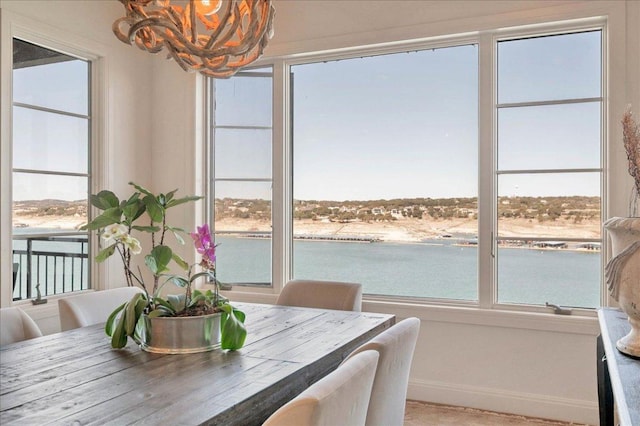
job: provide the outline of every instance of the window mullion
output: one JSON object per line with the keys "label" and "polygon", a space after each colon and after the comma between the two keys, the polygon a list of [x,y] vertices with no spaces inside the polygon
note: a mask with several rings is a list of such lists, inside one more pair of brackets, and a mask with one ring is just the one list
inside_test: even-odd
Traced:
{"label": "window mullion", "polygon": [[494,274],[495,263],[494,258],[495,212],[496,206],[494,202],[495,196],[494,170],[495,162],[495,96],[495,50],[493,37],[491,33],[485,33],[480,35],[479,44],[479,64],[478,125],[479,139],[478,160],[479,164],[478,213],[478,297],[479,306],[483,308],[489,308],[494,304],[496,294]]}
{"label": "window mullion", "polygon": [[275,293],[279,293],[290,276],[291,243],[292,239],[291,224],[291,151],[289,141],[290,136],[286,130],[290,121],[286,113],[290,109],[287,101],[290,88],[286,81],[289,74],[288,69],[282,61],[278,61],[273,64],[274,83],[273,92],[273,122],[272,139],[273,149],[272,220],[273,229],[272,238],[272,288]]}

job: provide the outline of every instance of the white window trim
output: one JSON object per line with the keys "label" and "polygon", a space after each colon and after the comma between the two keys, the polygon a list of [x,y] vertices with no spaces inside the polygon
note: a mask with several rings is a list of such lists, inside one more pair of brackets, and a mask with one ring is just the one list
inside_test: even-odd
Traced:
{"label": "white window trim", "polygon": [[[492,72],[491,81],[485,81],[481,83],[490,85],[491,95],[491,122],[481,122],[480,126],[484,125],[491,128],[491,138],[480,141],[480,152],[488,151],[492,153],[491,166],[492,174],[491,178],[492,222],[488,224],[484,222],[480,227],[490,225],[493,239],[498,229],[497,198],[496,190],[497,186],[497,146],[498,142],[497,119],[498,101],[496,97],[497,91],[497,50],[498,42],[508,40],[534,37],[557,34],[567,34],[592,30],[600,30],[602,35],[602,68],[607,69],[605,61],[607,49],[606,43],[607,21],[603,18],[591,18],[569,23],[564,22],[547,24],[541,26],[522,29],[518,28],[489,32],[491,36],[491,58],[491,66]],[[493,240],[490,253],[496,253],[495,257],[490,259],[491,267],[486,263],[480,262],[480,269],[491,269],[490,282],[481,282],[480,287],[489,285],[492,289],[487,289],[483,294],[488,299],[480,301],[480,305],[493,309],[498,309],[510,311],[523,311],[548,313],[550,308],[534,305],[525,305],[514,303],[501,303],[497,302],[498,280],[496,269],[497,255],[497,246]],[[607,97],[606,79],[603,71],[601,78],[601,96],[602,100],[601,117],[601,129],[607,129],[607,125],[604,102]],[[600,164],[603,169],[601,182],[604,180],[604,167],[608,143],[606,135],[602,134],[600,138],[602,147]],[[605,187],[601,184],[601,218],[607,217],[605,200],[609,199]],[[592,309],[571,308],[577,315],[594,316],[596,312]],[[606,293],[606,287],[602,277],[600,288],[600,304],[604,303],[603,297]],[[606,254],[604,243],[601,252],[601,275],[604,275],[604,261]],[[481,185],[488,183],[483,181]]]}
{"label": "white window trim", "polygon": [[[621,2],[594,2],[578,6],[561,6],[532,12],[485,17],[471,22],[465,19],[453,22],[438,22],[428,28],[414,26],[388,32],[359,35],[358,40],[371,40],[390,39],[391,43],[357,50],[368,54],[374,51],[397,50],[399,44],[405,49],[413,43],[423,44],[429,41],[415,42],[415,33],[431,36],[432,46],[443,46],[452,40],[474,40],[483,46],[491,43],[492,49],[479,49],[479,210],[479,239],[486,248],[480,251],[478,280],[479,284],[478,303],[456,302],[452,304],[438,299],[405,299],[365,295],[364,309],[371,305],[378,312],[402,310],[407,316],[414,315],[424,319],[457,322],[475,322],[465,320],[471,311],[474,318],[480,313],[493,312],[490,323],[503,324],[509,318],[518,318],[520,322],[512,323],[517,328],[545,329],[561,331],[583,330],[586,323],[589,333],[593,333],[594,310],[574,309],[572,318],[555,315],[547,308],[494,303],[496,286],[491,284],[495,266],[491,258],[492,232],[496,218],[494,202],[495,104],[493,85],[495,80],[496,39],[516,35],[576,30],[602,26],[603,48],[602,64],[603,94],[602,122],[603,140],[602,162],[604,166],[602,219],[617,215],[625,216],[628,191],[620,188],[631,188],[626,174],[626,158],[615,142],[621,140],[621,130],[608,122],[617,123],[616,117],[621,117],[627,102],[634,99],[633,94],[626,94],[626,72],[633,67],[613,66],[626,55],[625,3]],[[276,186],[281,187],[283,197],[274,198],[273,236],[286,235],[283,247],[274,244],[273,285],[272,291],[260,291],[250,288],[235,289],[227,293],[234,299],[272,303],[291,272],[291,203],[285,202],[291,199],[291,174],[286,172],[281,181],[274,173],[274,196]],[[354,49],[354,37],[339,37],[328,39],[286,44],[270,50],[272,56],[263,58],[256,64],[270,64],[287,75],[290,65],[308,62],[310,58],[338,58],[341,54],[352,58]],[[274,159],[273,170],[289,170],[291,154],[290,124],[285,114],[290,93],[288,81],[274,77],[274,104],[283,106],[281,111],[274,107]],[[602,307],[615,304],[608,295],[603,282],[601,291]],[[610,256],[610,248],[605,235],[602,253],[602,263]],[[337,53],[326,46],[340,46],[344,48]],[[309,54],[308,50],[322,51],[321,55]],[[461,34],[443,39],[442,34]],[[282,140],[282,152],[276,142]],[[401,43],[402,38],[413,41]],[[478,31],[468,32],[473,26]],[[276,207],[276,201],[284,204]],[[546,325],[541,327],[540,318]]]}
{"label": "white window trim", "polygon": [[[0,68],[1,72],[0,87],[0,104],[12,106],[12,90],[13,38],[19,38],[91,62],[91,86],[89,95],[91,103],[91,133],[92,145],[89,152],[90,158],[91,192],[95,194],[111,177],[113,145],[109,143],[108,124],[108,113],[109,109],[107,91],[108,71],[107,48],[97,42],[81,38],[46,24],[3,9],[1,13],[0,52]],[[0,307],[13,306],[12,296],[12,267],[12,233],[3,231],[12,229],[12,107],[3,107],[0,116],[1,129],[0,148],[0,177],[2,184],[0,208],[0,245],[0,277],[3,284],[0,290]],[[109,270],[104,264],[93,264],[89,278],[93,290],[107,288],[109,281]],[[44,311],[57,311],[56,302],[32,308],[30,301],[21,301],[14,304]],[[98,239],[89,235],[90,256],[98,251]],[[47,296],[53,302],[63,295]]]}
{"label": "white window trim", "polygon": [[[275,232],[277,228],[274,223],[277,218],[284,219],[281,208],[284,204],[282,198],[283,188],[275,189],[276,182],[283,182],[286,178],[283,168],[275,168],[275,164],[280,164],[279,160],[274,157],[282,155],[282,145],[274,143],[275,137],[280,135],[281,126],[276,126],[276,120],[284,120],[284,109],[278,114],[274,107],[279,104],[275,101],[275,92],[283,78],[282,70],[276,70],[276,66],[271,63],[265,63],[264,67],[272,68],[272,126],[216,126],[212,118],[215,113],[215,87],[210,78],[203,77],[205,91],[204,98],[204,113],[205,143],[200,152],[204,153],[205,163],[206,189],[200,193],[207,194],[208,201],[204,203],[203,212],[206,222],[215,223],[215,184],[218,179],[215,175],[215,160],[214,156],[215,132],[216,128],[242,128],[246,129],[255,128],[264,129],[271,127],[272,149],[272,165],[271,178],[235,178],[230,180],[252,182],[267,182],[271,184],[271,206],[272,212],[270,257],[271,255],[271,281],[262,283],[240,284],[233,283],[233,287],[243,292],[249,291],[267,295],[273,293],[273,282],[279,282],[280,274],[287,266],[275,268],[277,260],[273,254],[286,247],[281,234],[276,235]],[[213,226],[214,235],[217,227]]]}

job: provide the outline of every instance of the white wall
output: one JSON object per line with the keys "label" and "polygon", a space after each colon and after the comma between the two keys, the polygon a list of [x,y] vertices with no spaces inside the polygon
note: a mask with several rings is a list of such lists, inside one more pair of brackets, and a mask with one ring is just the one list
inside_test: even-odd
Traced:
{"label": "white wall", "polygon": [[[439,306],[396,304],[364,300],[364,310],[394,313],[400,318],[417,315],[423,321],[410,381],[409,398],[594,424],[598,423],[595,360],[595,338],[599,330],[595,318],[558,317],[542,314],[508,312]],[[106,186],[124,191],[130,179],[158,190],[178,188],[185,193],[201,193],[201,177],[197,174],[202,158],[201,150],[202,90],[200,77],[182,72],[175,64],[122,44],[111,33],[111,24],[121,13],[122,7],[118,2],[4,1],[0,2],[4,18],[5,11],[20,14],[101,46],[108,60],[105,142],[108,148],[110,170],[106,170]],[[366,1],[276,1],[275,39],[267,46],[266,55],[275,56],[458,33],[499,27],[505,23],[526,24],[563,16],[579,17],[612,13],[619,20],[612,32],[623,42],[611,47],[612,66],[624,68],[626,77],[611,88],[609,104],[613,117],[619,117],[626,104],[640,105],[640,4],[633,1]],[[610,160],[610,215],[624,215],[630,179],[620,161],[623,155],[621,142]],[[54,307],[31,310],[45,332],[54,332],[57,326]],[[274,295],[231,293],[233,299],[273,302]],[[2,281],[8,280],[6,232],[2,232]],[[196,226],[199,208],[195,207],[180,219],[188,227]],[[7,172],[2,161],[2,206],[8,201]],[[0,222],[3,230],[11,227],[6,208],[1,210]],[[2,292],[2,307],[10,304],[9,296]],[[7,144],[3,112],[3,147]]]}

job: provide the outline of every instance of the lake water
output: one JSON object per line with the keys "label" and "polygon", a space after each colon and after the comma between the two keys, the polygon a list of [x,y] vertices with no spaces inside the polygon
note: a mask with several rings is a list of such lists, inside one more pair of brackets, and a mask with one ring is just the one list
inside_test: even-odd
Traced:
{"label": "lake water", "polygon": [[[469,300],[477,300],[477,248],[473,246],[459,246],[451,239],[416,244],[396,243],[363,243],[316,241],[294,241],[294,278],[304,278],[361,282],[365,293],[370,294]],[[499,248],[498,253],[498,300],[502,303],[542,304],[546,302],[577,307],[597,307],[600,303],[599,295],[601,270],[601,257],[599,252],[589,252],[562,250],[542,250],[515,248]],[[217,255],[218,278],[224,282],[270,282],[270,239],[217,237],[218,248]]]}
{"label": "lake water", "polygon": [[[294,245],[294,278],[303,278],[360,282],[368,294],[467,300],[477,300],[477,252],[476,246],[458,246],[455,240],[439,240],[416,244],[378,242],[372,243],[295,240]],[[513,248],[498,248],[498,300],[502,303],[542,304],[546,302],[577,307],[598,307],[601,270],[601,252],[582,252],[566,250],[544,250]],[[271,281],[270,239],[223,237],[218,236],[217,262],[218,278],[224,282],[262,283],[266,285]],[[82,277],[79,281],[87,283],[87,266],[76,263],[56,270],[56,275],[78,275]],[[56,243],[54,251],[79,252],[77,243]],[[55,292],[66,291],[60,281],[69,281],[57,276]],[[52,243],[40,242],[33,249],[47,250]],[[14,249],[24,249],[24,242],[14,241]],[[22,282],[26,282],[25,270],[21,270]],[[48,281],[44,276],[40,276],[41,283]],[[47,274],[42,268],[40,274]]]}

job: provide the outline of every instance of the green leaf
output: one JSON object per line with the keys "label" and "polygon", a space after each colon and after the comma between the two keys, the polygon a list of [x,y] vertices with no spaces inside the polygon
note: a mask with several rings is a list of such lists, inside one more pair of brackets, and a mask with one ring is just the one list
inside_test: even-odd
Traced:
{"label": "green leaf", "polygon": [[172,258],[176,264],[178,264],[180,268],[181,268],[186,271],[187,270],[189,269],[189,266],[187,262],[176,253],[174,251],[172,254]]}
{"label": "green leaf", "polygon": [[175,189],[166,194],[165,197],[166,201],[168,202],[173,199],[173,198],[175,194],[178,190],[179,189]]}
{"label": "green leaf", "polygon": [[126,219],[129,224],[133,223],[134,221],[144,213],[145,209],[145,204],[137,198],[136,199],[130,200],[122,206],[122,211]]}
{"label": "green leaf", "polygon": [[132,230],[133,229],[143,232],[147,232],[152,233],[160,231],[160,227],[154,226],[139,226],[135,225],[137,226],[132,226]]}
{"label": "green leaf", "polygon": [[168,270],[167,265],[171,260],[173,255],[172,250],[168,247],[163,245],[159,245],[154,248],[149,255],[145,256],[145,263],[149,268],[154,275],[159,275]]}
{"label": "green leaf", "polygon": [[186,234],[187,232],[185,229],[177,227],[167,226],[166,225],[166,229],[167,229],[175,233],[178,232]]}
{"label": "green leaf", "polygon": [[148,315],[150,318],[161,317],[172,316],[173,314],[174,313],[163,308],[152,310]]}
{"label": "green leaf", "polygon": [[152,221],[152,222],[157,223],[162,222],[164,218],[165,210],[164,208],[158,201],[155,196],[150,195],[143,197],[143,201],[146,207],[147,214],[148,214]]}
{"label": "green leaf", "polygon": [[110,208],[117,207],[119,203],[119,198],[112,192],[107,190],[103,190],[96,194],[90,196],[90,203],[94,206],[101,210],[105,210]]}
{"label": "green leaf", "polygon": [[106,322],[105,327],[105,332],[108,336],[112,336],[113,333],[115,329],[115,321],[119,312],[123,310],[126,304],[126,302],[116,308],[109,316]]}
{"label": "green leaf", "polygon": [[154,195],[149,191],[143,187],[134,183],[135,182],[129,182],[129,185],[131,185],[135,187],[136,189],[137,190],[145,194],[146,195],[154,197]]}
{"label": "green leaf", "polygon": [[138,308],[138,304],[141,300],[143,302],[142,307],[143,309],[144,307],[143,293],[136,293],[131,299],[128,303],[124,311],[125,319],[125,333],[129,336],[133,336],[135,329],[136,324],[138,320],[139,316],[136,315],[139,310]]}
{"label": "green leaf", "polygon": [[181,245],[185,244],[183,237],[178,233],[181,232],[186,234],[186,232],[181,228],[171,227],[169,226],[165,226],[165,230],[166,229],[172,232],[172,233],[176,239]]}
{"label": "green leaf", "polygon": [[120,223],[122,215],[122,212],[119,207],[113,207],[105,210],[102,214],[98,216],[93,220],[79,229],[84,230],[95,230],[103,228],[111,224]]}
{"label": "green leaf", "polygon": [[247,333],[246,328],[243,323],[245,318],[245,314],[227,304],[220,307],[224,312],[222,312],[221,323],[221,349],[235,350],[240,349],[244,344]]}
{"label": "green leaf", "polygon": [[239,310],[235,308],[233,308],[233,312],[235,316],[240,322],[244,323],[246,316],[244,312]]}
{"label": "green leaf", "polygon": [[168,310],[171,314],[175,314],[176,311],[172,305],[167,301],[161,298],[158,297],[154,298],[154,304],[155,302],[157,306],[156,311],[158,308]]}
{"label": "green leaf", "polygon": [[139,298],[136,305],[135,314],[138,322],[145,309],[149,304],[145,294],[143,292],[142,295],[140,299]]}
{"label": "green leaf", "polygon": [[184,294],[180,294],[178,295],[167,295],[167,299],[170,304],[174,310],[175,312],[179,312],[185,308],[185,302],[186,298]]}
{"label": "green leaf", "polygon": [[201,277],[206,277],[212,279],[213,279],[213,275],[211,272],[207,271],[203,271],[192,275],[190,278],[189,282],[193,282],[197,279]]}
{"label": "green leaf", "polygon": [[189,282],[184,277],[176,276],[172,276],[171,278],[170,276],[170,281],[175,285],[182,288],[186,288],[189,284]]}
{"label": "green leaf", "polygon": [[141,297],[137,301],[135,311],[135,325],[134,332],[128,335],[136,340],[135,333],[136,335],[136,329],[140,326],[142,316],[145,309],[148,305],[148,302],[145,295],[141,293]]}
{"label": "green leaf", "polygon": [[172,207],[192,201],[196,201],[201,199],[204,197],[198,196],[188,196],[178,199],[173,199],[166,203],[165,209],[166,208],[167,209],[171,207]]}
{"label": "green leaf", "polygon": [[139,201],[140,197],[140,193],[138,192],[134,192],[129,198],[126,202],[122,201],[127,204],[132,203]]}
{"label": "green leaf", "polygon": [[114,244],[102,250],[100,250],[100,251],[96,256],[95,258],[96,262],[101,263],[114,254],[116,248],[116,244]]}
{"label": "green leaf", "polygon": [[133,337],[131,336],[136,343],[136,344],[140,345],[144,342],[148,342],[146,324],[141,311],[138,321],[136,325]]}
{"label": "green leaf", "polygon": [[190,307],[197,305],[200,302],[206,301],[206,299],[204,295],[200,293],[201,294],[196,294],[195,291],[192,295],[191,300],[189,304],[189,308]]}
{"label": "green leaf", "polygon": [[114,348],[122,348],[126,346],[127,340],[127,335],[125,332],[125,322],[124,315],[121,315],[118,320],[117,324],[113,332],[111,342],[111,346]]}

